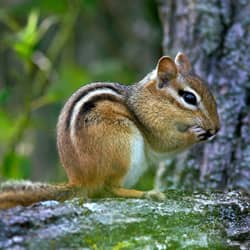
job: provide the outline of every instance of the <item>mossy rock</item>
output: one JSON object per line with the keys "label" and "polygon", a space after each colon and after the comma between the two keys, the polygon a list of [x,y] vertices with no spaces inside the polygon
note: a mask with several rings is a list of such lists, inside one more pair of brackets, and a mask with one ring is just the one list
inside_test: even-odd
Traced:
{"label": "mossy rock", "polygon": [[42,202],[26,208],[18,207],[0,212],[0,249],[111,249],[115,250],[124,249],[249,249],[250,243],[250,231],[249,198],[236,192],[222,193],[188,193],[177,191],[168,191],[166,202],[156,202],[147,200],[129,199],[103,199],[84,201],[77,198],[63,203],[59,203],[54,201]]}

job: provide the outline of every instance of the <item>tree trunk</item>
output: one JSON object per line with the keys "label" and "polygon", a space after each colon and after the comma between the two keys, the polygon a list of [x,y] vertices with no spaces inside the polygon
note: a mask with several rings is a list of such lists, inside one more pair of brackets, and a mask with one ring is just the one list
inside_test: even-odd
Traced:
{"label": "tree trunk", "polygon": [[[163,43],[164,53],[173,56],[179,51],[186,53],[192,63],[195,72],[206,80],[217,99],[218,109],[221,121],[221,129],[217,137],[214,141],[193,147],[190,151],[178,157],[166,167],[165,174],[171,173],[175,176],[173,185],[189,188],[242,189],[246,191],[250,190],[250,94],[249,90],[250,84],[250,1],[218,0],[207,1],[199,0],[158,0],[159,11],[163,27],[164,35]],[[165,186],[171,186],[164,178]]]}

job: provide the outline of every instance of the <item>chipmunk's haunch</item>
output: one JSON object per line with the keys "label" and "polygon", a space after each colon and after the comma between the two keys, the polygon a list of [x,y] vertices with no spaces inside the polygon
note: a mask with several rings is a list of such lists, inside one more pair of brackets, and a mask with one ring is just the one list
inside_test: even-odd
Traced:
{"label": "chipmunk's haunch", "polygon": [[[115,83],[98,82],[82,87],[71,96],[63,108],[58,120],[57,131],[57,142],[60,158],[69,179],[69,185],[61,187],[64,193],[76,187],[81,187],[88,196],[100,194],[105,190],[116,196],[127,197],[154,197],[163,198],[163,194],[150,191],[146,192],[123,188],[134,185],[147,168],[147,162],[152,161],[158,162],[169,156],[177,153],[196,143],[213,137],[219,129],[220,125],[214,98],[207,86],[198,76],[191,74],[191,66],[186,56],[179,52],[174,61],[169,57],[165,56],[160,59],[155,70],[146,76],[143,80],[132,86],[125,86]],[[38,198],[28,202],[22,201],[20,197],[14,200],[19,192],[5,195],[10,201],[9,206],[19,204],[26,205],[39,200],[45,200],[49,198],[57,199],[59,188],[55,192],[48,189]],[[36,191],[31,190],[30,195],[36,196]]]}

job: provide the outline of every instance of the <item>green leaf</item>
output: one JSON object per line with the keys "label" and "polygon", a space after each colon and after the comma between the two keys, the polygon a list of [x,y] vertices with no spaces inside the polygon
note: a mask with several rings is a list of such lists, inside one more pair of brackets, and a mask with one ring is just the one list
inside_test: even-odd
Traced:
{"label": "green leaf", "polygon": [[26,27],[17,33],[16,40],[13,46],[14,50],[23,58],[27,60],[31,60],[31,57],[34,51],[35,45],[38,43],[39,37],[38,33],[37,28],[39,13],[36,11],[32,11],[29,16],[28,19]]}

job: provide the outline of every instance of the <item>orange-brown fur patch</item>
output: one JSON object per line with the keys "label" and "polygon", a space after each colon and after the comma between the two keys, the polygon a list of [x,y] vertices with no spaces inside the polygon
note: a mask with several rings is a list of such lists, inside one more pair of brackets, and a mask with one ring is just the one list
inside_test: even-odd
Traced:
{"label": "orange-brown fur patch", "polygon": [[64,151],[62,155],[62,162],[68,174],[70,183],[77,185],[81,185],[93,191],[100,189],[104,186],[120,186],[124,177],[128,170],[130,163],[129,154],[130,156],[130,141],[131,131],[130,126],[132,125],[130,113],[127,110],[123,104],[107,101],[99,101],[96,105],[95,109],[91,112],[91,116],[96,116],[91,126],[83,126],[77,130],[77,134],[76,135],[77,141],[73,143],[68,141],[69,139],[69,134],[65,136],[63,143],[68,143],[69,147],[67,149],[65,146],[61,147]]}

